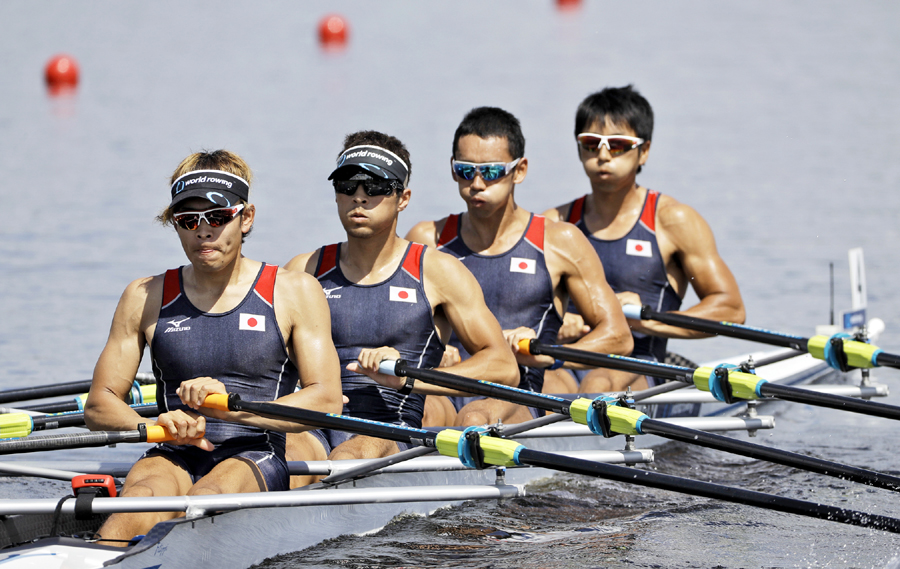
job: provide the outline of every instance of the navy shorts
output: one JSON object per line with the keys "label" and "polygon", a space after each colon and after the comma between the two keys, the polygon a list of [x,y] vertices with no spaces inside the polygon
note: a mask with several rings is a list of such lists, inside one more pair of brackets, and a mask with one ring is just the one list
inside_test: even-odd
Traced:
{"label": "navy shorts", "polygon": [[191,476],[192,482],[196,483],[223,461],[232,458],[255,464],[255,472],[263,490],[276,491],[289,489],[289,473],[284,454],[284,446],[276,443],[259,443],[259,437],[237,437],[215,446],[214,451],[206,451],[191,445],[178,446],[167,443],[162,443],[147,451],[142,458],[157,456],[166,457],[181,467]]}

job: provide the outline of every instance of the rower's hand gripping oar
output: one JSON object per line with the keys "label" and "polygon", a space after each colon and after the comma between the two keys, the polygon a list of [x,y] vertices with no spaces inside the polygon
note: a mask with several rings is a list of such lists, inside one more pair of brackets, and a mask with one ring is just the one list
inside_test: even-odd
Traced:
{"label": "rower's hand gripping oar", "polygon": [[853,525],[900,533],[900,519],[876,515],[705,482],[691,480],[658,473],[580,459],[528,449],[515,441],[491,436],[482,427],[470,427],[462,431],[447,429],[437,432],[319,412],[267,402],[242,401],[236,394],[226,395],[209,395],[203,405],[226,411],[245,411],[272,418],[296,421],[312,427],[331,428],[408,443],[436,448],[441,455],[459,458],[464,465],[475,468],[494,466],[536,466],[706,497]]}
{"label": "rower's hand gripping oar", "polygon": [[544,344],[531,339],[526,347],[532,355],[544,354],[563,360],[599,367],[626,371],[694,384],[700,390],[711,392],[716,399],[728,403],[744,400],[753,400],[767,397],[825,407],[896,420],[900,420],[900,407],[877,402],[861,400],[768,382],[757,375],[740,371],[737,366],[723,364],[714,368],[706,366],[695,369],[659,363],[622,356],[601,354],[560,346]]}
{"label": "rower's hand gripping oar", "polygon": [[[381,362],[379,371],[386,374],[413,378],[444,387],[512,402],[570,416],[574,422],[588,426],[592,433],[608,438],[621,434],[628,435],[653,434],[670,439],[771,462],[868,485],[900,492],[900,478],[852,466],[781,450],[652,419],[643,413],[625,406],[625,399],[602,396],[595,399],[579,398],[571,401],[557,397],[472,379],[435,370],[423,369],[411,366],[402,360]],[[520,342],[519,349],[526,350],[537,341],[525,339]]]}
{"label": "rower's hand gripping oar", "polygon": [[680,314],[654,311],[650,306],[624,305],[623,310],[625,317],[636,320],[653,320],[673,326],[714,334],[795,349],[802,352],[807,352],[815,358],[825,361],[833,368],[845,372],[855,368],[869,368],[881,366],[900,368],[900,355],[886,353],[874,345],[853,339],[848,333],[838,333],[831,336],[819,335],[807,338],[724,321],[716,321]]}

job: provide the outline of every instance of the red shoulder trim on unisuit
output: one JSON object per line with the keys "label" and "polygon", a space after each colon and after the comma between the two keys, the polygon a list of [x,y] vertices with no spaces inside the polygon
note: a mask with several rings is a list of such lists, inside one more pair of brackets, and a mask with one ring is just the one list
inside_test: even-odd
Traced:
{"label": "red shoulder trim on unisuit", "polygon": [[324,247],[320,250],[320,255],[315,276],[318,278],[335,268],[337,263],[337,254],[338,244],[332,244]]}
{"label": "red shoulder trim on unisuit", "polygon": [[651,231],[655,231],[655,215],[658,197],[659,197],[659,192],[648,189],[646,200],[641,215],[640,221]]}
{"label": "red shoulder trim on unisuit", "polygon": [[164,307],[168,305],[172,302],[181,294],[180,277],[180,269],[171,269],[166,271],[164,279],[164,286],[162,304],[161,306]]}
{"label": "red shoulder trim on unisuit", "polygon": [[425,246],[417,243],[412,243],[403,261],[402,268],[411,276],[418,281],[421,281],[422,277],[421,273],[422,257],[424,253]]}
{"label": "red shoulder trim on unisuit", "polygon": [[525,239],[537,248],[542,251],[544,250],[545,217],[539,215],[533,215],[533,216],[525,235]]}
{"label": "red shoulder trim on unisuit", "polygon": [[274,297],[275,277],[279,266],[266,264],[263,269],[261,274],[255,286],[255,290],[265,301],[271,305],[274,303]]}
{"label": "red shoulder trim on unisuit", "polygon": [[459,214],[450,214],[447,219],[438,240],[437,246],[440,247],[448,243],[458,236],[459,230],[460,217]]}
{"label": "red shoulder trim on unisuit", "polygon": [[585,201],[587,196],[586,195],[579,198],[572,202],[566,221],[573,224],[578,223],[581,219],[583,215],[583,210]]}

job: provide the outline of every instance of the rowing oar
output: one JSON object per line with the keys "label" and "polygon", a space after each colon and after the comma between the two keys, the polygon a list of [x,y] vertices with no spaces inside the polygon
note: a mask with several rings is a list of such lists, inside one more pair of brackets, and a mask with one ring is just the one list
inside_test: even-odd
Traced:
{"label": "rowing oar", "polygon": [[638,320],[653,320],[677,327],[789,348],[808,353],[816,358],[827,362],[831,367],[845,372],[855,368],[869,368],[881,366],[900,368],[900,355],[887,353],[875,346],[864,342],[854,340],[847,333],[838,333],[831,336],[817,335],[809,338],[723,321],[716,321],[680,314],[655,311],[648,306],[627,305],[622,308],[627,318]]}
{"label": "rowing oar", "polygon": [[98,431],[85,433],[67,434],[59,434],[0,440],[0,455],[31,452],[105,446],[122,443],[152,443],[170,441],[174,439],[165,428],[156,425],[150,426],[140,422],[138,429],[129,431]]}
{"label": "rowing oar", "polygon": [[[0,404],[4,404],[12,402],[25,401],[59,396],[76,395],[86,391],[90,389],[92,380],[83,380],[72,382],[64,383],[35,387],[0,391]],[[155,379],[152,374],[146,373],[138,373],[135,377],[134,386],[147,385],[155,383]]]}
{"label": "rowing oar", "polygon": [[[16,411],[33,411],[45,413],[61,413],[75,411],[83,411],[85,403],[89,393],[82,393],[71,401],[51,402],[29,405],[18,406]],[[133,387],[126,395],[126,403],[133,404],[156,403],[156,384],[141,385],[135,380]]]}
{"label": "rowing oar", "polygon": [[313,427],[335,429],[422,446],[435,447],[440,454],[459,458],[465,465],[474,468],[483,468],[489,466],[534,466],[596,477],[710,498],[896,533],[900,533],[900,523],[898,519],[711,483],[687,479],[655,472],[596,462],[539,451],[531,450],[512,440],[488,436],[486,428],[470,427],[463,431],[445,429],[437,433],[426,430],[319,412],[267,402],[242,401],[236,394],[207,396],[204,406],[227,411],[244,411],[276,419],[296,421]]}
{"label": "rowing oar", "polygon": [[[607,437],[617,435],[653,434],[669,439],[762,460],[841,479],[900,492],[900,478],[847,465],[730,438],[653,419],[636,410],[621,406],[616,398],[602,396],[595,399],[579,398],[572,401],[553,396],[468,378],[435,370],[423,369],[411,366],[402,360],[386,360],[381,363],[380,372],[403,377],[409,377],[440,386],[507,401],[570,416],[574,422],[587,425],[593,433]],[[527,349],[529,339],[520,342],[520,349]],[[532,347],[537,342],[530,340]]]}
{"label": "rowing oar", "polygon": [[[36,415],[31,415],[27,413],[12,413],[0,414],[0,439],[6,439],[24,437],[36,431],[70,427],[79,427],[85,425],[83,410],[56,414]],[[159,414],[157,403],[153,403],[130,405],[141,417],[153,417]]]}
{"label": "rowing oar", "polygon": [[877,402],[863,400],[772,383],[754,374],[743,372],[736,366],[722,364],[714,368],[706,366],[694,369],[615,355],[600,354],[561,346],[545,344],[532,340],[527,346],[520,345],[520,350],[535,355],[548,355],[558,359],[593,366],[626,371],[693,384],[700,390],[711,392],[716,399],[728,403],[765,398],[772,398],[847,411],[896,420],[900,420],[900,407]]}

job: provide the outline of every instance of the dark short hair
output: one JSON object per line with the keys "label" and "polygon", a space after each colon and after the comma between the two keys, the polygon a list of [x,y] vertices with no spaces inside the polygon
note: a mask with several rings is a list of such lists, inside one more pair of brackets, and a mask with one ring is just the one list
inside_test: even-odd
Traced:
{"label": "dark short hair", "polygon": [[461,136],[474,135],[484,139],[495,137],[507,139],[510,154],[513,159],[523,158],[525,149],[525,139],[518,119],[510,113],[502,109],[494,107],[479,107],[471,110],[467,113],[455,131],[452,150],[454,158],[458,150],[458,143]]}
{"label": "dark short hair", "polygon": [[653,124],[654,120],[652,108],[647,100],[631,85],[623,87],[608,87],[585,98],[577,108],[575,123],[575,136],[582,134],[592,123],[602,123],[608,121],[614,124],[623,124],[629,126],[638,137],[648,141],[652,140]]}
{"label": "dark short hair", "polygon": [[341,152],[337,154],[339,158],[347,149],[357,146],[366,145],[375,146],[386,149],[400,157],[406,164],[408,168],[407,175],[407,185],[411,174],[412,166],[409,152],[405,146],[398,138],[373,130],[365,130],[356,132],[346,135]]}

